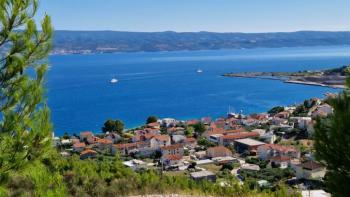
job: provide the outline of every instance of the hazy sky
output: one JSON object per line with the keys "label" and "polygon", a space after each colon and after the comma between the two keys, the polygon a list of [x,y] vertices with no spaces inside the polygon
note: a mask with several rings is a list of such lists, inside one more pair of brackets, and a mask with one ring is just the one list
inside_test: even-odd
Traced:
{"label": "hazy sky", "polygon": [[197,31],[234,32],[266,32],[287,31],[310,30],[326,30],[339,31],[350,30],[350,0],[41,0],[38,18],[42,17],[45,12],[51,15],[56,30],[109,30],[132,31],[165,31],[169,30],[182,32]]}

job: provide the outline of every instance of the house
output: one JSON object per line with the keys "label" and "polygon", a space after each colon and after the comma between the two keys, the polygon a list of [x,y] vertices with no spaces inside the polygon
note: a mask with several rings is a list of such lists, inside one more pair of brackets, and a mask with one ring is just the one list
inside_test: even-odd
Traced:
{"label": "house", "polygon": [[183,143],[184,146],[188,146],[193,148],[197,146],[197,140],[196,139],[192,137],[188,137],[188,139],[187,137]]}
{"label": "house", "polygon": [[310,117],[292,117],[289,119],[296,121],[296,127],[300,129],[308,129],[309,125],[312,124],[312,118]]}
{"label": "house", "polygon": [[142,169],[147,167],[147,164],[144,162],[140,160],[134,159],[129,161],[124,161],[123,164],[124,165],[127,167],[131,168],[133,170],[137,170]]}
{"label": "house", "polygon": [[262,142],[253,139],[247,138],[243,138],[245,139],[239,139],[234,141],[234,146],[238,153],[243,153],[247,151],[251,154],[254,153],[256,154],[257,150],[258,147],[265,144],[266,143]]}
{"label": "house", "polygon": [[269,114],[265,113],[261,113],[259,114],[254,114],[250,116],[250,117],[260,121],[262,122],[266,122],[268,120],[269,116]]}
{"label": "house", "polygon": [[158,122],[155,122],[147,124],[147,127],[154,129],[160,129],[160,124]]}
{"label": "house", "polygon": [[148,156],[155,152],[157,150],[149,147],[149,143],[145,142],[136,142],[134,143],[130,143],[118,144],[112,145],[111,151],[113,155],[114,154],[125,155],[136,154],[144,156]]}
{"label": "house", "polygon": [[163,146],[167,146],[171,144],[171,141],[170,136],[166,135],[156,135],[152,137],[150,141],[150,147],[152,148],[156,148],[156,149],[161,147]]}
{"label": "house", "polygon": [[118,134],[114,133],[110,133],[104,138],[110,140],[111,140],[113,144],[115,144],[122,140],[122,137]]}
{"label": "house", "polygon": [[181,165],[183,164],[182,161],[182,155],[174,154],[172,155],[165,155],[161,157],[162,164],[166,167],[171,166]]}
{"label": "house", "polygon": [[72,139],[62,139],[61,141],[61,145],[64,146],[68,146],[73,144]]}
{"label": "house", "polygon": [[85,160],[83,159],[92,158],[96,158],[97,154],[97,152],[93,150],[89,149],[86,150],[81,152],[80,155],[80,159]]}
{"label": "house", "polygon": [[175,126],[177,122],[175,119],[171,118],[165,118],[159,121],[160,123],[161,124],[166,127]]}
{"label": "house", "polygon": [[287,111],[283,111],[278,113],[273,117],[275,117],[283,119],[288,119],[290,115],[291,114]]}
{"label": "house", "polygon": [[268,132],[270,133],[265,133],[265,134],[260,136],[259,139],[260,140],[264,142],[269,144],[273,144],[277,139],[277,137],[274,133],[273,135],[273,132]]}
{"label": "house", "polygon": [[285,156],[293,158],[300,158],[300,153],[295,147],[291,146],[282,145],[276,144],[264,144],[266,145],[259,146],[257,150],[257,153],[260,159],[267,160],[268,160],[273,157],[278,156]]}
{"label": "house", "polygon": [[85,149],[86,145],[86,144],[82,142],[83,143],[78,142],[78,143],[73,144],[73,151],[77,152],[81,152]]}
{"label": "house", "polygon": [[97,142],[100,138],[93,136],[88,138],[86,139],[88,140],[86,140],[88,144],[96,144]]}
{"label": "house", "polygon": [[205,171],[200,171],[191,173],[190,176],[193,180],[198,181],[202,180],[206,180],[214,182],[216,181],[216,175],[212,172],[204,170]]}
{"label": "house", "polygon": [[296,177],[299,179],[321,179],[325,176],[326,170],[326,168],[322,165],[313,161],[309,161],[298,165],[296,165],[295,169],[296,173]]}
{"label": "house", "polygon": [[287,156],[274,156],[276,157],[271,157],[270,160],[269,160],[272,167],[278,167],[282,169],[283,169],[287,168],[290,164],[291,160],[291,158]]}
{"label": "house", "polygon": [[221,138],[225,135],[221,134],[213,134],[209,136],[208,140],[214,143],[219,144],[221,140]]}
{"label": "house", "polygon": [[221,165],[229,163],[238,162],[236,158],[228,156],[229,157],[217,157],[210,159],[216,164]]}
{"label": "house", "polygon": [[85,132],[80,132],[80,136],[78,137],[80,137],[80,141],[86,141],[88,138],[93,137],[93,133],[90,131],[83,131]]}
{"label": "house", "polygon": [[212,118],[210,117],[203,117],[202,119],[201,117],[201,122],[207,125],[208,125],[212,122]]}
{"label": "house", "polygon": [[100,139],[97,141],[97,145],[100,150],[111,150],[113,143],[111,140],[107,139]]}
{"label": "house", "polygon": [[189,120],[185,123],[190,126],[190,125],[194,125],[200,122],[197,120]]}
{"label": "house", "polygon": [[219,134],[226,135],[237,133],[244,132],[246,132],[246,130],[242,128],[232,129],[227,129],[214,127],[210,127],[208,130],[203,133],[203,137],[204,136],[209,140],[210,136],[213,135]]}
{"label": "house", "polygon": [[126,143],[124,144],[118,144],[112,145],[112,154],[117,154],[117,153],[121,155],[126,155],[131,151],[138,148],[137,143]]}
{"label": "house", "polygon": [[208,148],[206,154],[208,155],[206,156],[210,158],[219,157],[225,157],[229,156],[232,157],[232,151],[227,148],[223,146],[215,146],[217,147],[212,147]]}
{"label": "house", "polygon": [[240,169],[245,170],[259,171],[260,169],[259,165],[246,163],[245,163],[241,164],[241,165]]}
{"label": "house", "polygon": [[230,145],[234,145],[234,141],[239,139],[250,138],[259,137],[259,133],[255,132],[238,132],[240,133],[235,133],[226,135],[222,137],[220,142],[219,144],[226,146]]}
{"label": "house", "polygon": [[274,125],[281,125],[289,123],[288,122],[288,120],[286,119],[281,118],[277,117],[274,117],[270,119],[270,122]]}
{"label": "house", "polygon": [[317,106],[317,107],[311,114],[312,117],[315,118],[319,116],[320,117],[325,117],[333,113],[333,109],[330,105],[326,104],[322,104],[324,105]]}
{"label": "house", "polygon": [[172,142],[176,144],[181,143],[182,143],[186,140],[186,136],[182,135],[172,135]]}
{"label": "house", "polygon": [[174,145],[164,146],[160,148],[161,150],[162,156],[171,155],[181,155],[181,157],[184,153],[184,150],[182,145],[180,144],[176,144]]}
{"label": "house", "polygon": [[151,138],[152,138],[156,135],[152,133],[145,133],[143,134],[137,134],[131,138],[131,141],[134,142],[150,142]]}
{"label": "house", "polygon": [[198,159],[204,159],[206,157],[207,153],[206,151],[198,151],[194,153],[194,156]]}
{"label": "house", "polygon": [[169,127],[171,128],[167,128],[167,132],[168,134],[179,135],[184,135],[185,131],[186,130],[182,127]]}
{"label": "house", "polygon": [[261,136],[266,134],[266,129],[253,129],[252,132],[256,132]]}
{"label": "house", "polygon": [[240,122],[244,125],[249,126],[255,126],[259,124],[260,122],[260,121],[254,118],[250,117],[249,117],[245,119],[240,120],[242,121]]}

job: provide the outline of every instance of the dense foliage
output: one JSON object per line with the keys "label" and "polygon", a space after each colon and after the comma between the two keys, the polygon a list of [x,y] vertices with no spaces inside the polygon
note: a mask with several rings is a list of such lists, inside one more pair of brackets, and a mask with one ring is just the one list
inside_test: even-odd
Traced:
{"label": "dense foliage", "polygon": [[149,170],[143,171],[137,173],[128,168],[124,167],[118,158],[114,158],[110,159],[102,158],[98,160],[87,160],[81,161],[76,155],[68,159],[62,158],[54,152],[50,152],[47,156],[29,166],[19,173],[10,175],[8,183],[6,184],[8,196],[78,196],[122,196],[146,194],[169,194],[173,193],[180,194],[186,194],[220,196],[299,196],[292,191],[286,191],[285,188],[280,188],[273,193],[268,190],[262,192],[257,189],[251,189],[248,185],[241,187],[234,177],[225,179],[225,182],[231,186],[225,187],[206,181],[196,182],[190,179],[186,176],[176,176],[160,175],[158,171]]}
{"label": "dense foliage", "polygon": [[287,168],[288,169],[272,168],[267,168],[263,169],[259,170],[261,171],[245,170],[241,170],[240,173],[245,179],[252,179],[256,181],[261,180],[265,180],[271,183],[276,183],[282,180],[285,180],[293,177],[294,175],[293,171],[291,169]]}
{"label": "dense foliage", "polygon": [[341,94],[338,97],[329,99],[328,103],[330,103],[334,109],[334,114],[327,118],[318,119],[316,124],[314,137],[315,141],[316,157],[327,166],[327,173],[325,179],[326,185],[329,191],[335,196],[350,196],[350,188],[348,187],[350,182],[350,111],[350,101],[349,88]]}
{"label": "dense foliage", "polygon": [[280,112],[284,111],[284,107],[280,106],[275,106],[277,107],[274,107],[267,112],[270,114],[276,114]]}
{"label": "dense foliage", "polygon": [[152,123],[153,123],[157,122],[158,118],[155,116],[149,116],[146,121],[147,124]]}
{"label": "dense foliage", "polygon": [[36,159],[44,152],[46,148],[50,143],[52,128],[50,121],[50,113],[43,98],[43,92],[44,76],[48,67],[45,59],[48,54],[51,47],[51,39],[53,30],[51,26],[49,17],[45,16],[41,26],[41,31],[37,30],[33,17],[36,12],[38,4],[36,0],[0,0],[0,82],[1,86],[0,93],[0,167],[0,178],[4,179],[9,172],[13,170],[18,170],[30,161]]}
{"label": "dense foliage", "polygon": [[193,127],[195,132],[199,134],[201,134],[205,132],[206,130],[206,126],[203,124],[205,123],[199,122],[193,125]]}
{"label": "dense foliage", "polygon": [[120,134],[122,134],[122,133],[124,129],[124,123],[120,120],[107,120],[104,124],[103,128],[102,126],[102,131],[105,132],[116,132]]}

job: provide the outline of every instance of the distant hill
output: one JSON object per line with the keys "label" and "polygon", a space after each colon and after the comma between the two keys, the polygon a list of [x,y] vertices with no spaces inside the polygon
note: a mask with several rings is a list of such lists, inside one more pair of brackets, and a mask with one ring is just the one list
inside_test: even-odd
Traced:
{"label": "distant hill", "polygon": [[169,32],[156,32],[152,33],[142,32],[129,32],[107,31],[56,31],[54,39],[54,53],[96,53],[119,52],[154,51],[198,50],[232,49],[249,48],[266,47],[270,48],[277,47],[317,46],[338,45],[350,45],[350,32],[329,32],[307,31],[284,33],[226,33],[198,32],[180,33],[168,31]]}

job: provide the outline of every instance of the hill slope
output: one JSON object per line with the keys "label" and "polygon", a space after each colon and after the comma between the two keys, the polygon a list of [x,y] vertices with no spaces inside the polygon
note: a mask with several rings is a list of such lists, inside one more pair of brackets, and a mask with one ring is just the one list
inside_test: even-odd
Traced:
{"label": "hill slope", "polygon": [[54,42],[54,53],[89,53],[124,52],[147,51],[165,51],[188,50],[204,50],[227,49],[253,48],[262,47],[287,47],[310,46],[345,45],[350,44],[350,32],[328,32],[306,31],[283,33],[224,33],[202,32],[191,32],[185,33],[169,32],[156,32],[152,33],[142,32],[129,32],[107,31],[56,31]]}

